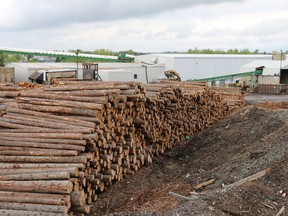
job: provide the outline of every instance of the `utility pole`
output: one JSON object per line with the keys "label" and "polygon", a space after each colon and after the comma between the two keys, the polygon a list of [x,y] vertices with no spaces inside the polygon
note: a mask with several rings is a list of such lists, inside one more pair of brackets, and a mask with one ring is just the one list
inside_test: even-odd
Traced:
{"label": "utility pole", "polygon": [[283,56],[283,52],[284,51],[280,50],[281,54],[280,55],[280,76],[281,74],[282,62]]}
{"label": "utility pole", "polygon": [[279,78],[279,82],[281,85],[281,74],[282,62],[283,56],[283,52],[284,51],[280,50],[280,65]]}

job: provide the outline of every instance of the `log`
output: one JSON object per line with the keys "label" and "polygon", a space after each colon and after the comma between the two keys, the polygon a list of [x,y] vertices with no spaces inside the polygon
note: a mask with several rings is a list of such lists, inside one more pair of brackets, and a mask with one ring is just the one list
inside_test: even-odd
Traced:
{"label": "log", "polygon": [[[42,172],[38,173],[20,174],[5,175],[1,175],[0,177],[0,181],[22,181],[41,180],[68,180],[70,177],[70,173],[68,172]],[[0,207],[1,209],[1,205]]]}
{"label": "log", "polygon": [[68,93],[68,94],[63,93],[59,94],[60,93],[56,93],[48,92],[50,93],[43,92],[42,91],[40,95],[38,92],[30,92],[24,91],[26,92],[21,92],[21,97],[41,98],[47,99],[62,100],[76,101],[85,102],[89,102],[99,104],[104,104],[108,102],[108,97],[87,97],[81,96],[83,97],[75,96],[74,96]]}
{"label": "log", "polygon": [[[25,142],[40,143],[45,143],[60,144],[79,145],[84,146],[86,145],[86,141],[85,140],[77,139],[69,139],[70,137],[68,134],[68,139],[59,138],[51,136],[51,139],[50,137],[44,138],[37,137],[37,139],[36,140],[33,136],[34,133],[31,134],[27,133],[21,133],[23,134],[27,134],[27,136],[22,136],[24,137],[18,136],[13,136],[13,132],[5,133],[5,132],[0,134],[0,140],[7,140],[20,142],[21,141]],[[1,134],[10,134],[7,136],[1,136]],[[83,138],[83,135],[80,136]],[[26,137],[29,136],[31,137]]]}
{"label": "log", "polygon": [[[32,203],[44,205],[54,205],[61,206],[65,205],[65,202],[63,200],[59,199],[50,198],[34,197],[0,197],[0,202],[20,203],[27,203],[32,204]],[[1,190],[0,192],[2,192]]]}
{"label": "log", "polygon": [[83,190],[81,191],[75,191],[71,192],[70,197],[72,205],[77,207],[82,206],[85,204],[85,194]]}
{"label": "log", "polygon": [[[81,163],[62,163],[58,164],[54,163],[45,163],[41,164],[37,163],[33,164],[34,163],[0,163],[0,169],[17,169],[24,168],[28,169],[33,168],[72,168],[70,167],[75,168],[84,169],[85,167],[85,165]],[[4,170],[0,170],[2,171]]]}
{"label": "log", "polygon": [[72,183],[67,180],[65,181],[0,181],[0,187],[2,191],[7,191],[24,192],[51,193],[64,194],[70,194],[73,188],[73,183]]}
{"label": "log", "polygon": [[74,108],[75,107],[81,109],[101,110],[103,110],[104,107],[103,104],[99,104],[87,102],[70,101],[66,100],[56,100],[50,99],[32,98],[26,98],[18,97],[16,102],[37,105],[42,105],[46,106],[46,105],[50,106],[65,107],[70,107]]}
{"label": "log", "polygon": [[32,193],[18,192],[4,191],[0,191],[0,202],[6,202],[25,203],[41,204],[54,205],[65,205],[67,206],[70,202],[70,195],[49,194],[41,193]]}
{"label": "log", "polygon": [[67,214],[68,210],[69,209],[65,206],[49,205],[36,204],[20,203],[1,202],[0,203],[0,209],[14,210],[33,211],[45,212],[56,213],[63,213]]}
{"label": "log", "polygon": [[37,216],[69,216],[68,214],[64,213],[58,213],[35,211],[28,211],[16,210],[12,210],[0,209],[0,212],[1,216],[27,216],[25,215],[30,216],[30,215]]}
{"label": "log", "polygon": [[81,133],[15,133],[1,133],[0,135],[0,139],[4,138],[5,137],[21,137],[37,138],[42,138],[63,139],[83,139],[83,134]]}
{"label": "log", "polygon": [[82,156],[64,157],[50,156],[51,157],[44,156],[40,157],[42,156],[0,156],[0,162],[17,162],[36,163],[85,163],[87,162],[87,158]]}
{"label": "log", "polygon": [[26,109],[41,112],[55,113],[68,115],[68,114],[85,116],[96,117],[98,112],[101,112],[98,110],[93,110],[83,109],[72,107],[64,107],[54,106],[44,105],[46,106],[31,104],[19,103],[21,104],[17,104],[17,108]]}
{"label": "log", "polygon": [[7,133],[50,133],[83,133],[85,134],[90,133],[94,131],[94,129],[84,128],[80,127],[76,128],[64,129],[65,128],[60,129],[48,128],[38,127],[23,125],[16,124],[12,123],[8,123],[0,120],[0,126],[7,128],[8,129],[1,129],[0,127],[0,132]]}
{"label": "log", "polygon": [[67,85],[51,86],[50,88],[46,88],[43,90],[48,91],[68,91],[87,90],[110,90],[108,89],[126,90],[130,89],[129,85],[121,84],[116,87],[114,81],[113,83],[103,82],[99,84],[93,83],[89,83],[89,85],[88,85],[83,82],[79,83],[74,83],[74,85]]}
{"label": "log", "polygon": [[76,129],[77,127],[82,129],[86,129],[88,134],[90,132],[91,132],[93,128],[85,128],[81,126],[71,125],[70,122],[58,121],[54,121],[50,119],[38,118],[29,117],[25,117],[17,115],[13,115],[7,114],[8,115],[4,115],[1,119],[3,119],[7,121],[10,120],[9,122],[18,124],[27,125],[31,126],[48,128],[63,129]]}
{"label": "log", "polygon": [[85,150],[85,146],[72,145],[66,144],[62,144],[44,143],[40,143],[26,142],[7,140],[0,140],[0,149],[2,149],[2,145],[3,146],[7,147],[5,148],[14,147],[15,150],[18,146],[18,149],[25,147],[26,150],[37,150],[37,148],[44,149],[46,149],[48,152],[49,150],[47,149],[62,149],[79,151],[83,151]]}
{"label": "log", "polygon": [[21,148],[16,150],[1,150],[1,146],[0,149],[0,157],[1,155],[22,156],[77,156],[78,154],[78,152],[77,151],[67,150],[60,150],[48,149],[50,150],[42,149],[34,149],[34,150],[22,148],[22,150],[22,151],[20,150]]}
{"label": "log", "polygon": [[37,173],[48,172],[64,172],[64,171],[69,173],[71,177],[78,177],[79,173],[79,169],[75,167],[54,167],[48,168],[44,167],[38,168],[40,167],[34,168],[21,168],[17,167],[19,168],[9,169],[4,169],[0,170],[0,174],[3,175],[23,174]]}
{"label": "log", "polygon": [[51,119],[68,122],[72,125],[80,126],[85,127],[90,127],[94,128],[95,127],[95,123],[90,122],[83,120],[76,119],[72,117],[68,116],[60,116],[47,113],[44,113],[30,110],[8,107],[7,110],[9,114],[15,113],[16,114],[32,117],[39,117]]}
{"label": "log", "polygon": [[13,123],[8,122],[2,119],[0,119],[0,128],[2,127],[6,128],[19,129],[39,129],[39,127],[28,126],[26,125],[21,125]]}

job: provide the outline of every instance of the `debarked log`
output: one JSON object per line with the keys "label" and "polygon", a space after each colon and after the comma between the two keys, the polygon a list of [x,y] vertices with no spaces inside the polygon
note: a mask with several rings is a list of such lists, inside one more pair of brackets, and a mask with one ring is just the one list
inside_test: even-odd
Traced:
{"label": "debarked log", "polygon": [[44,181],[40,180],[42,181],[0,181],[0,188],[2,191],[6,191],[27,192],[48,193],[67,194],[71,193],[71,192],[73,188],[73,183],[67,180],[61,181]]}
{"label": "debarked log", "polygon": [[0,202],[0,209],[14,210],[33,211],[45,212],[56,213],[65,213],[65,215],[68,211],[68,209],[66,206],[48,205],[35,204],[25,203],[18,203],[4,202]]}
{"label": "debarked log", "polygon": [[70,177],[70,173],[68,172],[48,172],[32,173],[30,170],[30,173],[22,174],[15,174],[5,175],[1,174],[0,177],[0,181],[23,181],[40,180],[68,180]]}

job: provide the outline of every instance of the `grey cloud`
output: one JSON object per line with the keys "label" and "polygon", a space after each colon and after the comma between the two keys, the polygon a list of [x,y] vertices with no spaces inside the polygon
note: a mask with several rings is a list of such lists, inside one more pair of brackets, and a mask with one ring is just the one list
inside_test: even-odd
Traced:
{"label": "grey cloud", "polygon": [[251,26],[251,25],[247,27],[239,33],[241,34],[239,35],[253,35],[264,36],[277,35],[283,33],[287,33],[288,25],[287,21],[288,17],[288,16],[284,18],[282,18],[272,19],[267,21],[267,20],[260,22]]}
{"label": "grey cloud", "polygon": [[[75,0],[37,0],[27,0],[23,1],[11,0],[4,0],[14,5],[14,11],[10,11],[11,21],[8,26],[0,26],[0,30],[5,31],[28,30],[46,28],[56,28],[60,26],[76,23],[96,22],[117,20],[135,17],[151,16],[163,13],[168,11],[181,9],[191,7],[196,5],[211,4],[216,4],[226,2],[241,2],[246,0],[167,0],[148,0],[144,1],[120,0],[81,0],[83,1]],[[18,19],[14,21],[13,16]]]}

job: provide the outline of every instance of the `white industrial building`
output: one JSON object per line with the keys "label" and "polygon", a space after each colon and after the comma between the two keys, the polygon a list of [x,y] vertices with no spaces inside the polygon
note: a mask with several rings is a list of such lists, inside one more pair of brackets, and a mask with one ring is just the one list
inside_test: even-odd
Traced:
{"label": "white industrial building", "polygon": [[[271,84],[288,83],[288,62],[287,60],[283,61],[277,60],[256,60],[242,66],[239,73],[243,73],[249,71],[253,71],[258,70],[262,71],[262,75],[259,75],[256,80],[257,84]],[[241,78],[248,83],[249,77],[245,78]]]}
{"label": "white industrial building", "polygon": [[273,55],[246,55],[212,54],[151,54],[147,55],[135,56],[135,62],[149,65],[158,64],[165,64],[165,70],[175,69],[179,73],[183,81],[189,80],[209,78],[219,76],[234,74],[239,73],[241,67],[253,61],[258,60],[271,60]]}
{"label": "white industrial building", "polygon": [[[100,76],[103,81],[132,81],[141,82],[145,83],[154,81],[158,79],[164,75],[165,68],[164,64],[147,65],[143,64],[131,63],[98,63],[99,73]],[[29,78],[33,73],[47,71],[66,70],[68,69],[73,70],[77,69],[77,63],[47,63],[10,63],[5,66],[15,68],[15,82],[30,82]],[[82,64],[78,63],[78,80],[83,78],[83,71]]]}
{"label": "white industrial building", "polygon": [[[235,83],[235,78],[240,79],[233,75],[254,71],[262,67],[263,72],[262,76],[258,78],[259,83],[288,83],[288,65],[287,61],[272,60],[272,55],[254,55],[202,54],[150,54],[148,55],[135,56],[135,63],[119,63],[115,62],[109,63],[98,63],[98,73],[103,81],[133,81],[146,83],[156,81],[164,77],[164,71],[174,69],[180,74],[182,81],[212,78],[218,77],[220,79],[216,79],[216,85],[231,84]],[[61,70],[77,70],[77,63],[60,63],[51,62],[47,63],[10,63],[5,66],[15,68],[15,82],[32,81],[28,78],[34,73],[37,72]],[[83,71],[82,64],[79,62],[77,79],[83,79]],[[281,67],[281,77],[280,74],[280,65]]]}

